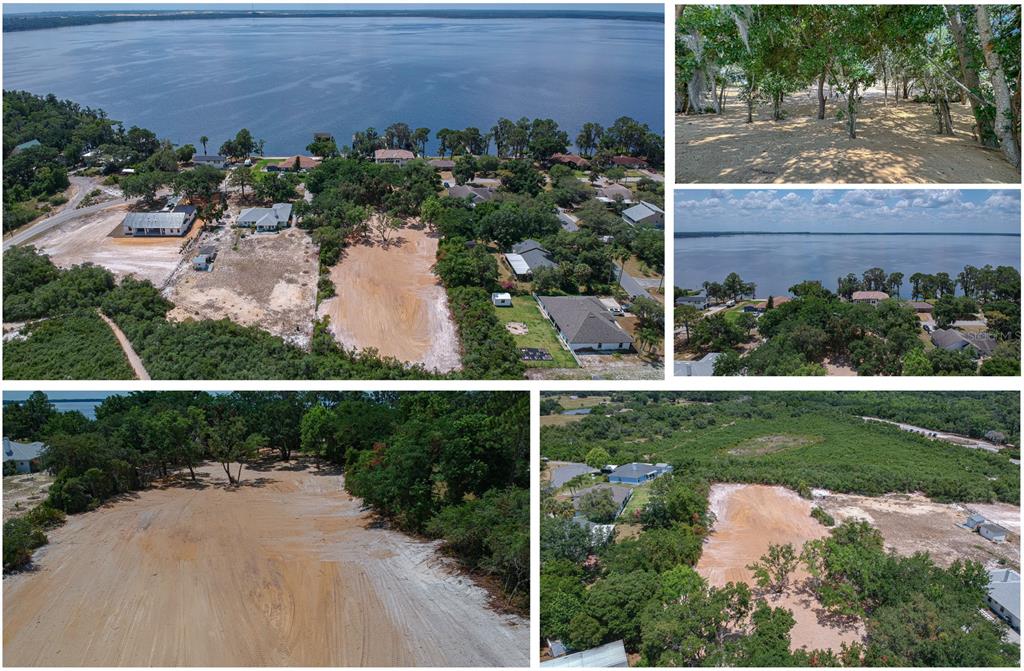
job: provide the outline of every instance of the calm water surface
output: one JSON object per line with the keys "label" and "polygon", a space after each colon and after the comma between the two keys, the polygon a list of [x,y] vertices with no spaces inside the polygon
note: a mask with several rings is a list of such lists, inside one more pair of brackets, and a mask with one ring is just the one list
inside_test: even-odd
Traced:
{"label": "calm water surface", "polygon": [[[805,280],[820,280],[827,289],[835,291],[837,278],[852,272],[858,275],[875,265],[889,272],[903,272],[906,279],[916,272],[929,273],[947,272],[954,277],[967,265],[1008,265],[1020,269],[1020,236],[925,235],[814,235],[753,234],[675,238],[675,284],[683,288],[699,289],[704,281],[722,281],[728,273],[735,271],[746,281],[756,283],[758,297],[785,294],[791,286]],[[909,296],[909,281],[905,279],[901,295]]]}
{"label": "calm water surface", "polygon": [[265,141],[267,155],[302,152],[314,131],[332,131],[340,145],[348,143],[353,132],[374,125],[379,131],[396,120],[436,130],[472,126],[488,130],[499,117],[551,117],[574,137],[585,120],[608,125],[621,115],[630,116],[663,133],[663,26],[659,23],[590,19],[360,18],[229,19],[123,23],[7,33],[3,37],[3,87],[59,96],[105,110],[111,118],[150,129],[180,145],[208,135],[212,152],[243,126]]}

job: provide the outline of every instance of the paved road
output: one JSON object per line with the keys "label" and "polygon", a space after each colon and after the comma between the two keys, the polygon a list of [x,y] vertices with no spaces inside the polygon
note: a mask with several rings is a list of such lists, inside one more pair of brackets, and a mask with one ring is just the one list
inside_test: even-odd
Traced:
{"label": "paved road", "polygon": [[126,202],[122,199],[117,199],[78,209],[76,207],[90,190],[97,187],[96,182],[88,178],[73,176],[69,179],[78,186],[78,192],[59,213],[40,221],[4,240],[3,249],[6,250],[12,246],[25,244],[34,238],[56,227],[80,217],[95,213],[105,209],[122,205]]}
{"label": "paved road", "polygon": [[619,284],[630,297],[641,296],[655,300],[638,280],[621,269],[621,267],[618,263],[614,263],[615,272],[620,275],[619,280]]}
{"label": "paved road", "polygon": [[134,350],[130,342],[124,333],[114,322],[97,309],[98,314],[113,332],[126,356],[136,375],[137,379],[142,380],[150,380],[151,378],[145,368],[141,359]]}

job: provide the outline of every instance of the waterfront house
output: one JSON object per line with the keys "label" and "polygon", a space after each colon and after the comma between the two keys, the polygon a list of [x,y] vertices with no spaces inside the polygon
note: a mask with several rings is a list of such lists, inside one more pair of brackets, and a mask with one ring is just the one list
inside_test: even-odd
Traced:
{"label": "waterfront house", "polygon": [[541,311],[555,326],[563,343],[572,351],[587,350],[603,351],[616,350],[629,350],[633,344],[633,339],[610,316],[607,309],[594,296],[542,296],[537,298]]}
{"label": "waterfront house", "polygon": [[431,159],[427,163],[437,171],[450,171],[454,169],[455,165],[455,161],[447,159]]}
{"label": "waterfront house", "polygon": [[292,217],[292,205],[288,203],[275,203],[271,208],[264,207],[250,208],[243,211],[238,218],[237,225],[241,227],[250,227],[259,232],[272,232],[290,226]]}
{"label": "waterfront house", "polygon": [[550,164],[560,164],[569,166],[576,169],[584,169],[589,166],[589,161],[578,155],[575,154],[553,153],[549,159]]}
{"label": "waterfront house", "polygon": [[228,163],[226,157],[218,155],[194,155],[192,158],[192,162],[194,166],[206,165],[221,169],[225,169]]}
{"label": "waterfront house", "polygon": [[660,229],[664,226],[664,211],[655,205],[645,201],[641,202],[623,211],[622,218],[626,223],[632,226],[642,225],[648,225]]}
{"label": "waterfront house", "polygon": [[914,313],[930,315],[933,311],[933,306],[931,303],[922,301],[910,301],[905,304],[916,312]]}
{"label": "waterfront house", "polygon": [[987,590],[986,603],[995,614],[1008,623],[1011,628],[1019,634],[1020,630],[1020,596],[1021,592],[1020,573],[1011,569],[1001,568],[988,570],[989,582]]}
{"label": "waterfront house", "polygon": [[196,209],[191,206],[178,205],[170,211],[129,213],[122,222],[123,235],[135,237],[184,236],[196,219]]}
{"label": "waterfront house", "polygon": [[611,163],[616,166],[622,167],[628,169],[643,169],[647,167],[647,162],[645,159],[629,156],[619,155],[611,158]]}
{"label": "waterfront house", "polygon": [[4,436],[3,441],[3,462],[6,470],[8,463],[13,463],[14,470],[18,473],[28,473],[40,470],[39,460],[45,445],[41,442],[24,443],[12,441]]}
{"label": "waterfront house", "polygon": [[638,485],[673,471],[673,467],[666,463],[661,463],[655,464],[634,462],[618,466],[608,477],[608,481],[612,483],[617,483]]}
{"label": "waterfront house", "polygon": [[414,152],[402,149],[379,149],[374,152],[374,159],[377,164],[392,164],[401,166],[415,158]]}
{"label": "waterfront house", "polygon": [[888,299],[889,295],[885,292],[879,291],[853,291],[851,298],[852,302],[857,303],[862,303],[876,305],[880,302]]}
{"label": "waterfront house", "polygon": [[318,158],[306,156],[296,155],[284,159],[277,163],[268,164],[265,168],[265,172],[286,172],[290,171],[303,172],[313,169],[320,165],[321,161]]}
{"label": "waterfront house", "polygon": [[686,296],[680,296],[675,299],[675,305],[691,305],[701,310],[707,309],[709,307],[709,303],[707,297],[698,295],[690,295]]}

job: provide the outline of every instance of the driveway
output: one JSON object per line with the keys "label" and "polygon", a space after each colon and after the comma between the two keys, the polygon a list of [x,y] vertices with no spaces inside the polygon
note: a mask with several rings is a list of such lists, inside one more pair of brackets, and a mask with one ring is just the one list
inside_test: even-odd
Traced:
{"label": "driveway", "polygon": [[93,179],[76,176],[71,176],[70,180],[78,187],[77,192],[60,212],[26,228],[18,231],[4,241],[2,249],[6,250],[12,246],[25,244],[34,238],[56,227],[80,217],[95,213],[108,208],[122,205],[126,202],[122,199],[116,199],[77,209],[77,206],[91,189],[98,188],[98,183]]}
{"label": "driveway", "polygon": [[653,300],[655,300],[648,292],[644,286],[635,278],[623,270],[620,264],[616,263],[614,265],[615,272],[620,275],[619,280],[619,284],[628,295],[632,298],[637,296],[641,296]]}

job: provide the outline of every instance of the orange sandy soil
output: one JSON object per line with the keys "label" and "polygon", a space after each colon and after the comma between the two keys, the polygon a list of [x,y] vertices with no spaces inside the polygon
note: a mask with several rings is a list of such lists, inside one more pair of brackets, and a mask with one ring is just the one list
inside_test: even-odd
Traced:
{"label": "orange sandy soil", "polygon": [[[809,515],[812,504],[786,488],[760,485],[716,484],[712,488],[708,503],[717,518],[696,569],[711,585],[722,586],[729,582],[746,582],[756,591],[752,572],[745,567],[761,558],[767,551],[770,543],[782,544],[791,543],[799,553],[805,541],[827,536],[827,529]],[[796,623],[791,632],[791,648],[839,650],[841,644],[864,640],[863,626],[858,623],[838,622],[831,618],[813,595],[800,588],[807,575],[801,566],[791,577],[790,587],[781,595],[767,595],[766,600],[774,607],[782,607],[792,611]]]}
{"label": "orange sandy soil", "polygon": [[676,182],[687,183],[1019,183],[1021,177],[1004,158],[1000,151],[981,148],[972,139],[973,116],[968,105],[950,105],[956,136],[939,136],[931,105],[900,100],[895,106],[890,95],[887,106],[883,103],[881,90],[866,93],[857,118],[857,140],[849,139],[844,120],[836,119],[836,111],[845,108],[845,102],[832,100],[826,103],[825,120],[817,120],[816,92],[809,89],[784,102],[787,119],[772,122],[770,105],[758,108],[753,124],[746,124],[746,106],[729,91],[723,115],[676,116]]}
{"label": "orange sandy soil", "polygon": [[181,260],[180,250],[187,240],[197,234],[201,227],[201,222],[196,222],[185,236],[140,238],[119,236],[121,223],[129,210],[129,205],[125,204],[75,218],[44,233],[31,242],[40,252],[48,255],[55,264],[65,267],[88,262],[106,268],[119,277],[133,275],[139,279],[148,279],[159,288],[167,281]]}
{"label": "orange sandy soil", "polygon": [[341,344],[350,349],[375,348],[380,354],[411,363],[421,363],[429,370],[447,372],[461,368],[460,347],[454,323],[449,312],[446,293],[432,270],[438,245],[437,236],[416,223],[395,231],[386,247],[377,239],[355,243],[345,249],[339,262],[330,271],[337,295],[320,303],[318,315],[329,315],[331,332]]}
{"label": "orange sandy soil", "polygon": [[434,544],[380,527],[342,487],[343,478],[294,463],[256,471],[245,469],[242,486],[228,489],[220,465],[202,467],[200,485],[183,481],[143,491],[89,513],[70,517],[65,526],[50,533],[50,544],[36,553],[36,570],[7,577],[3,582],[4,666],[527,666],[530,632],[526,621],[491,610],[486,592],[456,572]]}

